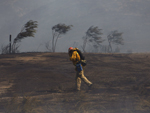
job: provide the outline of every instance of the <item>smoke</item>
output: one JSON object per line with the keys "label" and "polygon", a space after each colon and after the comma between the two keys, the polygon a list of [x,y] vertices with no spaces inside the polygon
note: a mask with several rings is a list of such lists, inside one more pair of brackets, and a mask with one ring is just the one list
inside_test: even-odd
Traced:
{"label": "smoke", "polygon": [[[103,38],[106,39],[108,34],[113,30],[117,30],[124,33],[123,36],[125,43],[123,46],[119,46],[121,50],[121,52],[125,52],[130,49],[134,52],[148,52],[150,47],[148,41],[149,43],[150,16],[149,12],[150,8],[149,5],[150,1],[146,0],[142,1],[136,0],[128,0],[130,1],[122,0],[91,0],[93,1],[87,0],[56,0],[25,0],[27,1],[19,0],[1,0],[0,5],[0,12],[1,16],[0,25],[0,34],[1,40],[0,44],[8,44],[8,40],[10,33],[14,39],[20,31],[22,27],[27,21],[31,20],[38,21],[39,27],[38,25],[38,30],[34,38],[30,37],[21,41],[20,46],[20,51],[24,52],[25,51],[36,51],[40,44],[39,51],[46,51],[44,44],[52,39],[52,35],[51,31],[51,27],[59,23],[64,23],[67,25],[72,25],[74,26],[71,31],[70,31],[60,39],[58,41],[56,51],[59,52],[66,52],[67,47],[74,44],[75,41],[79,42],[78,46],[82,45],[82,38],[85,34],[86,30],[92,25],[97,26],[103,31]],[[107,44],[107,40],[106,42],[103,44]]]}

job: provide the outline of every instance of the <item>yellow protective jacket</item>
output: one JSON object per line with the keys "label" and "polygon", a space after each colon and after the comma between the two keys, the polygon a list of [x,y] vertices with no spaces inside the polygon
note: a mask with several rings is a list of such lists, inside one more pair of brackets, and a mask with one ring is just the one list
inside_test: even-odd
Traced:
{"label": "yellow protective jacket", "polygon": [[70,59],[73,63],[75,66],[77,62],[78,63],[81,59],[80,56],[77,51],[74,51],[78,48],[74,48],[72,53],[73,54],[69,53]]}

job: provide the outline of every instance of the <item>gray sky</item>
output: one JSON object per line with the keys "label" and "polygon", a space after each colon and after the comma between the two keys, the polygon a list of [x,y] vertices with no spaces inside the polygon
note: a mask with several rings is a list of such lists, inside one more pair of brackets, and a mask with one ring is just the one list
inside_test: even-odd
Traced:
{"label": "gray sky", "polygon": [[[108,32],[109,33],[114,30],[118,30],[119,32],[123,32],[124,44],[123,46],[119,46],[122,52],[126,52],[127,50],[131,50],[134,52],[150,52],[150,43],[149,45],[150,39],[149,35],[150,25],[150,0],[0,0],[0,39],[1,37],[0,45],[5,45],[9,43],[9,36],[11,33],[13,40],[20,31],[22,27],[27,21],[31,20],[38,21],[38,27],[37,32],[34,38],[30,37],[22,40],[20,44],[20,52],[35,51],[47,51],[44,44],[52,39],[51,27],[59,23],[64,23],[67,25],[72,25],[74,26],[71,31],[70,31],[60,39],[58,41],[57,45],[56,52],[67,52],[69,46],[76,45],[79,49],[83,42],[82,38],[89,27],[93,25],[98,27],[102,29],[103,35],[102,34],[103,39],[107,39]],[[108,45],[107,40],[101,45]],[[76,44],[73,43],[76,42]]]}

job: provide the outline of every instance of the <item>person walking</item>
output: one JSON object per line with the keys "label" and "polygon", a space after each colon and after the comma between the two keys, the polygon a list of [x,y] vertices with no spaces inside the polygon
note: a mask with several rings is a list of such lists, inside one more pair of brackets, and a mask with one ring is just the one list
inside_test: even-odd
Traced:
{"label": "person walking", "polygon": [[76,90],[79,91],[80,91],[81,83],[81,79],[88,85],[89,89],[91,88],[92,84],[93,83],[89,81],[84,75],[84,70],[85,66],[83,62],[82,64],[83,59],[81,59],[81,52],[79,56],[79,49],[77,48],[70,47],[68,50],[68,52],[70,59],[75,67],[77,68],[75,68],[76,72]]}

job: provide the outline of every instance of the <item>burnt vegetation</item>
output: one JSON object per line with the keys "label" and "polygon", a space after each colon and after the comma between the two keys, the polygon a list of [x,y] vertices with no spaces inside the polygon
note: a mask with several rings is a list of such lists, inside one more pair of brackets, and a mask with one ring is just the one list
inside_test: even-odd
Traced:
{"label": "burnt vegetation", "polygon": [[0,78],[0,113],[50,113],[48,112],[59,113],[96,113],[149,113],[150,111],[150,95],[149,97],[150,89],[149,77],[150,63],[150,54],[94,54],[84,53],[86,57],[88,64],[85,69],[85,75],[93,82],[93,86],[91,90],[88,90],[87,86],[83,83],[81,87],[81,91],[79,92],[74,91],[75,85],[75,72],[74,67],[68,58],[68,53],[20,53],[22,54],[0,55]]}

